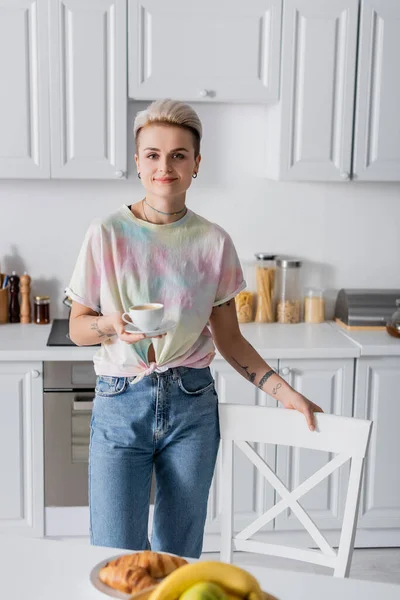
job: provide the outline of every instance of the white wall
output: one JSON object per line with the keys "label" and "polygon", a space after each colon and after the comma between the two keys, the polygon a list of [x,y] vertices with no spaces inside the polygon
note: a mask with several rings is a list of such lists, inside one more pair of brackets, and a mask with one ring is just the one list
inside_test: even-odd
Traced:
{"label": "white wall", "polygon": [[[232,235],[240,257],[248,260],[258,251],[292,254],[306,260],[305,282],[326,287],[330,298],[334,299],[334,291],[343,287],[400,288],[400,184],[366,184],[347,182],[336,184],[304,184],[275,182],[263,179],[264,144],[262,124],[264,115],[263,107],[238,106],[196,106],[204,123],[203,160],[198,179],[194,181],[188,195],[188,204],[190,208],[222,226]],[[124,203],[132,203],[143,197],[143,190],[131,163],[127,181],[0,181],[0,265],[3,272],[29,273],[33,279],[32,294],[51,294],[52,317],[66,315],[61,301],[86,228],[93,217],[107,214]],[[141,104],[133,102],[130,106],[130,122]],[[128,154],[134,155],[131,142]]]}

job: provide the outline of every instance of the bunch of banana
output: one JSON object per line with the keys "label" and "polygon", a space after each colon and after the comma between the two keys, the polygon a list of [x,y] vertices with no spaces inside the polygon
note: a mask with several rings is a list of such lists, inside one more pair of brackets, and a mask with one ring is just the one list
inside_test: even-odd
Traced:
{"label": "bunch of banana", "polygon": [[[175,570],[162,581],[150,594],[149,600],[195,600],[263,600],[264,595],[256,579],[248,572],[234,565],[215,561],[204,561],[185,565]],[[201,590],[201,586],[195,584],[208,584],[213,584],[213,589]]]}

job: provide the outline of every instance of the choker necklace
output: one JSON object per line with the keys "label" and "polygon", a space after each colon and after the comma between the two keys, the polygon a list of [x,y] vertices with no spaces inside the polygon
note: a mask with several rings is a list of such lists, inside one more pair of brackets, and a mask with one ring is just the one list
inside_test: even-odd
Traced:
{"label": "choker necklace", "polygon": [[186,206],[185,206],[180,210],[172,213],[166,212],[161,211],[153,207],[147,202],[146,198],[144,198],[143,201],[146,204],[153,210],[158,213],[161,214],[169,216],[174,216],[179,214],[185,211],[186,210]]}

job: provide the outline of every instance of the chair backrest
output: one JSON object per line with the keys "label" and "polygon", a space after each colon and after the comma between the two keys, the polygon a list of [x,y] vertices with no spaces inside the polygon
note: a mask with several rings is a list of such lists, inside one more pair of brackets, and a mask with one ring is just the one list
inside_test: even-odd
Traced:
{"label": "chair backrest", "polygon": [[[316,431],[312,432],[308,429],[303,415],[295,411],[276,408],[220,403],[219,410],[222,457],[221,561],[232,562],[232,549],[285,557],[332,567],[335,576],[348,577],[354,543],[363,468],[372,426],[371,421],[318,413],[316,417]],[[281,500],[238,534],[233,535],[233,450],[236,444],[280,495]],[[339,546],[336,553],[302,506],[297,500],[350,459],[351,467]],[[334,458],[291,492],[248,442],[256,442],[319,450],[337,454]],[[319,547],[319,551],[278,545],[249,540],[250,537],[289,506]]]}

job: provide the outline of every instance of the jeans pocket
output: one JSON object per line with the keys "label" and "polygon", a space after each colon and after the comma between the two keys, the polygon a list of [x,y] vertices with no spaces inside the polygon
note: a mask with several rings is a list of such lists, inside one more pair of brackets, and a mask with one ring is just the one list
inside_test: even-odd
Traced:
{"label": "jeans pocket", "polygon": [[214,380],[208,367],[203,369],[197,369],[189,368],[185,371],[180,373],[178,377],[178,383],[179,387],[185,394],[193,396],[194,395],[202,395],[214,389]]}
{"label": "jeans pocket", "polygon": [[101,375],[97,377],[96,383],[95,392],[97,396],[106,397],[113,397],[117,396],[121,394],[126,390],[128,383],[128,377],[123,377],[103,376]]}

